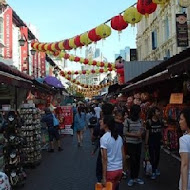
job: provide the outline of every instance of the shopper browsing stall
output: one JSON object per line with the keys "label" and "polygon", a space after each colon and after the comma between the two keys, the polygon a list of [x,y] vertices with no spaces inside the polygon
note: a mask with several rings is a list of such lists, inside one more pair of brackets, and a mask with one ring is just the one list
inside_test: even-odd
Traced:
{"label": "shopper browsing stall", "polygon": [[49,108],[46,108],[45,111],[45,115],[42,119],[41,122],[47,123],[46,124],[48,128],[49,138],[50,144],[50,148],[49,152],[54,152],[54,138],[57,142],[58,146],[58,151],[62,151],[60,139],[59,130],[58,132],[59,125],[56,125],[55,122],[56,118],[54,114],[53,115]]}
{"label": "shopper browsing stall", "polygon": [[190,190],[190,109],[188,108],[189,109],[185,109],[181,112],[179,124],[182,131],[186,133],[181,137],[179,141],[180,146],[179,151],[181,158],[181,174],[179,184],[179,190]]}
{"label": "shopper browsing stall", "polygon": [[147,119],[146,126],[146,138],[145,147],[149,150],[150,160],[152,167],[152,174],[151,179],[156,179],[156,177],[160,175],[160,170],[159,172],[158,168],[160,157],[160,151],[162,136],[162,130],[164,126],[164,124],[161,119],[160,109],[157,107],[152,107],[149,112],[148,121]]}

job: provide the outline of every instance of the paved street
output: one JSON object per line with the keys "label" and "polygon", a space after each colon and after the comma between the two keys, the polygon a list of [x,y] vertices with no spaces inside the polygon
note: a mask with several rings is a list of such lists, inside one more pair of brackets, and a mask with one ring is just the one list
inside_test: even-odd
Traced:
{"label": "paved street", "polygon": [[[90,141],[89,132],[85,132],[84,146],[80,148],[77,147],[76,138],[69,136],[63,137],[63,144],[64,150],[63,152],[47,153],[45,152],[41,165],[35,169],[29,171],[28,178],[25,185],[24,190],[94,190],[94,185],[96,181],[95,174],[95,169],[96,157],[93,157],[90,155],[92,147]],[[121,186],[120,190],[132,189],[135,190],[177,190],[179,167],[179,161],[178,161],[163,153],[161,163],[161,170],[162,174],[160,178],[155,181],[152,181],[148,179],[145,179],[146,184],[142,186],[137,185],[131,188],[127,187],[127,182],[123,180]]]}

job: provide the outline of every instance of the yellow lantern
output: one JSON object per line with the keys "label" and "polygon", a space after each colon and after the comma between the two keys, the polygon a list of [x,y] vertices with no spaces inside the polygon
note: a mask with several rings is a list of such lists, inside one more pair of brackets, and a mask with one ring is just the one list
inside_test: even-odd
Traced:
{"label": "yellow lantern", "polygon": [[163,6],[163,5],[167,3],[167,0],[152,0],[153,3],[158,4]]}
{"label": "yellow lantern", "polygon": [[91,74],[91,71],[87,70],[86,73],[87,74]]}
{"label": "yellow lantern", "polygon": [[99,69],[96,69],[95,72],[97,75],[99,73]]}
{"label": "yellow lantern", "polygon": [[56,46],[56,43],[52,43],[51,45],[51,49],[52,51],[56,51],[55,44]]}
{"label": "yellow lantern", "polygon": [[88,34],[88,32],[86,32],[81,35],[80,36],[80,41],[82,44],[87,46],[91,43],[93,42],[89,39]]}
{"label": "yellow lantern", "polygon": [[69,45],[72,49],[76,49],[76,46],[74,42],[74,38],[70,38],[72,39],[69,39]]}
{"label": "yellow lantern", "polygon": [[42,46],[45,44],[41,43],[40,43],[38,47],[38,50],[41,51],[42,51]]}
{"label": "yellow lantern", "polygon": [[100,67],[101,63],[99,60],[96,65],[96,66]]}
{"label": "yellow lantern", "polygon": [[80,58],[80,62],[79,60],[80,63],[84,63],[84,58]]}
{"label": "yellow lantern", "polygon": [[104,68],[104,72],[108,72],[108,68]]}
{"label": "yellow lantern", "polygon": [[186,8],[190,6],[190,1],[188,0],[180,0],[178,1],[179,5],[180,6],[184,8]]}
{"label": "yellow lantern", "polygon": [[64,46],[63,45],[64,41],[62,41],[58,43],[58,45],[59,49],[64,50]]}
{"label": "yellow lantern", "polygon": [[137,23],[141,21],[143,17],[142,14],[139,13],[137,9],[138,8],[132,7],[131,7],[127,9],[126,10],[124,13],[123,17],[126,22],[132,24],[133,26]]}
{"label": "yellow lantern", "polygon": [[44,48],[47,52],[48,49],[48,45],[50,44],[46,43],[44,46]]}
{"label": "yellow lantern", "polygon": [[88,63],[88,65],[92,65],[93,63],[93,61],[91,59]]}
{"label": "yellow lantern", "polygon": [[105,24],[103,24],[99,25],[96,29],[96,34],[100,36],[100,37],[104,39],[111,35],[111,27],[109,27],[109,26]]}
{"label": "yellow lantern", "polygon": [[74,61],[75,57],[74,55],[70,55],[69,58],[70,61]]}
{"label": "yellow lantern", "polygon": [[65,52],[61,51],[59,55],[59,58],[63,58],[65,56]]}
{"label": "yellow lantern", "polygon": [[38,41],[37,43],[36,41],[33,45],[33,49],[36,49],[37,51],[37,45],[39,45]]}

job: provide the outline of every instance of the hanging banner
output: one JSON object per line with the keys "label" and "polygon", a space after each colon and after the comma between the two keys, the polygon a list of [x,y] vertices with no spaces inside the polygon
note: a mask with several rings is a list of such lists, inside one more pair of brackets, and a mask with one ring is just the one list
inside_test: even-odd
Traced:
{"label": "hanging banner", "polygon": [[73,111],[72,106],[60,106],[62,107],[57,107],[55,111],[56,113],[56,115],[59,120],[60,124],[61,134],[68,134],[73,135],[73,129],[71,127],[73,123]]}
{"label": "hanging banner", "polygon": [[4,13],[4,19],[3,17],[4,23],[4,42],[5,46],[4,51],[4,58],[7,59],[12,59],[12,57],[13,51],[12,53],[13,36],[12,31],[13,31],[12,27],[13,23],[12,17],[13,19],[12,13],[12,9],[9,7]]}
{"label": "hanging banner", "polygon": [[170,104],[183,104],[183,93],[172,93],[170,97]]}
{"label": "hanging banner", "polygon": [[188,31],[187,18],[187,14],[176,14],[176,25],[177,41],[177,46],[180,47],[185,47],[189,46],[188,37]]}
{"label": "hanging banner", "polygon": [[[29,67],[28,52],[28,46],[27,42],[25,42],[24,46],[21,46],[21,66],[22,72],[30,73],[29,72]],[[27,27],[23,27],[20,29],[21,35],[24,39],[26,41],[28,40],[28,29]]]}
{"label": "hanging banner", "polygon": [[44,52],[40,52],[40,61],[41,69],[40,73],[41,71],[41,76],[44,77],[45,77],[46,73],[46,54]]}

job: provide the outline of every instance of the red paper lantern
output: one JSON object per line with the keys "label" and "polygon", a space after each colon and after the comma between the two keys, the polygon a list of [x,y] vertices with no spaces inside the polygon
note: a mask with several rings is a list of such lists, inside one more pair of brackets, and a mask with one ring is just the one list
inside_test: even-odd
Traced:
{"label": "red paper lantern", "polygon": [[100,36],[96,34],[96,29],[95,28],[93,29],[88,32],[88,36],[91,41],[96,42],[102,39],[101,38]]}
{"label": "red paper lantern", "polygon": [[59,47],[59,43],[58,41],[55,45],[55,49],[58,51],[62,51],[61,50]]}
{"label": "red paper lantern", "polygon": [[70,55],[66,53],[64,56],[64,59],[69,59]]}
{"label": "red paper lantern", "polygon": [[104,72],[104,69],[101,69],[99,70],[101,74],[102,73]]}
{"label": "red paper lantern", "polygon": [[89,62],[89,60],[88,59],[84,59],[84,64],[86,64],[86,66]]}
{"label": "red paper lantern", "polygon": [[75,57],[74,61],[77,62],[81,61],[80,60],[80,58],[79,57]]}
{"label": "red paper lantern", "polygon": [[113,71],[112,70],[111,66],[110,68],[108,68],[109,71]]}
{"label": "red paper lantern", "polygon": [[104,67],[105,66],[104,62],[101,62],[100,65],[100,67]]}
{"label": "red paper lantern", "polygon": [[80,41],[80,35],[78,35],[74,38],[74,42],[77,47],[82,47],[83,45]]}
{"label": "red paper lantern", "polygon": [[57,51],[52,53],[54,54],[53,55],[56,57],[61,53]]}
{"label": "red paper lantern", "polygon": [[97,65],[97,61],[94,60],[92,64],[94,66],[96,66]]}
{"label": "red paper lantern", "polygon": [[148,15],[153,13],[153,11],[154,13],[157,7],[157,4],[153,3],[152,0],[138,0],[137,7],[138,12],[142,14],[143,15],[148,16]]}
{"label": "red paper lantern", "polygon": [[86,74],[86,71],[84,70],[83,69],[82,74]]}
{"label": "red paper lantern", "polygon": [[66,76],[65,75],[64,71],[60,71],[60,73],[62,76]]}
{"label": "red paper lantern", "polygon": [[112,64],[110,63],[108,63],[108,67],[112,67]]}
{"label": "red paper lantern", "polygon": [[71,77],[67,77],[68,80],[71,80]]}
{"label": "red paper lantern", "polygon": [[69,45],[69,40],[67,38],[65,41],[64,39],[63,45],[65,50],[71,50],[72,49]]}
{"label": "red paper lantern", "polygon": [[115,30],[119,31],[120,32],[126,28],[127,28],[128,24],[129,23],[125,22],[122,15],[120,15],[113,17],[111,20],[111,27]]}
{"label": "red paper lantern", "polygon": [[71,71],[68,71],[68,75],[71,75]]}
{"label": "red paper lantern", "polygon": [[43,44],[41,48],[43,50],[41,51],[46,51],[44,47],[45,47],[46,43],[44,44]]}
{"label": "red paper lantern", "polygon": [[[47,48],[49,51],[52,51],[51,47],[52,43],[50,43]],[[38,47],[38,46],[37,45],[37,47]]]}
{"label": "red paper lantern", "polygon": [[73,83],[77,82],[76,81],[76,79],[73,79]]}
{"label": "red paper lantern", "polygon": [[93,70],[90,72],[94,74],[94,73],[97,71]]}
{"label": "red paper lantern", "polygon": [[80,82],[78,81],[75,83],[78,85],[80,85]]}
{"label": "red paper lantern", "polygon": [[76,76],[78,74],[80,73],[77,71],[75,71]]}

